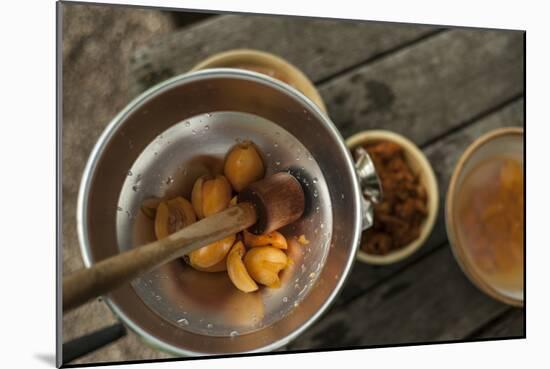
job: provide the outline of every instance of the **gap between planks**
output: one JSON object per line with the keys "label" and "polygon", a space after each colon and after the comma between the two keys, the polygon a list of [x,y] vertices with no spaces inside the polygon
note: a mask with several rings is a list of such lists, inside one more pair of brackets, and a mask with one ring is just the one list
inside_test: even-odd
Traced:
{"label": "gap between planks", "polygon": [[419,147],[422,149],[426,148],[443,139],[461,130],[466,128],[471,125],[491,115],[524,98],[524,93],[519,93],[512,97],[503,101],[495,106],[483,111],[471,118],[464,121],[465,122],[460,123],[439,135],[434,137],[423,143]]}
{"label": "gap between planks", "polygon": [[355,70],[373,63],[385,58],[385,57],[389,57],[393,54],[428,40],[445,32],[449,31],[449,29],[444,28],[442,29],[437,29],[422,35],[419,37],[395,46],[395,47],[384,50],[377,54],[373,55],[362,61],[356,63],[342,70],[332,74],[315,82],[315,86],[319,87],[337,78]]}

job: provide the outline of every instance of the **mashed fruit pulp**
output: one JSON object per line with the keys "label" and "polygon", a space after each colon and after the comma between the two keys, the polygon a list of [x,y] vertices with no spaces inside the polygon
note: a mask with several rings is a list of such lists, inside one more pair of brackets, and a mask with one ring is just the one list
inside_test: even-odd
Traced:
{"label": "mashed fruit pulp", "polygon": [[474,266],[477,272],[491,285],[504,292],[515,292],[523,290],[524,238],[524,188],[523,165],[517,160],[504,157],[495,157],[481,162],[466,175],[457,198],[457,220],[459,240],[466,253],[469,260]]}

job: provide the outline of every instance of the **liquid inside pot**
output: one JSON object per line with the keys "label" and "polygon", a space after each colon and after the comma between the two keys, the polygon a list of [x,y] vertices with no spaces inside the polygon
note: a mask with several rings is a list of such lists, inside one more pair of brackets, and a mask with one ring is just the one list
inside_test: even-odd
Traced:
{"label": "liquid inside pot", "polygon": [[[333,226],[331,200],[323,174],[314,158],[298,139],[273,122],[252,114],[221,111],[196,116],[179,122],[156,137],[142,152],[129,170],[119,196],[116,224],[119,249],[123,251],[155,240],[153,222],[140,209],[143,201],[152,197],[168,199],[179,195],[189,199],[194,180],[205,173],[222,173],[224,156],[234,144],[243,140],[250,140],[258,146],[266,166],[266,176],[281,171],[290,171],[301,181],[306,195],[306,211],[300,220],[280,230],[290,240],[288,254],[294,262],[281,273],[282,285],[279,289],[262,288],[257,292],[248,294],[238,291],[232,284],[225,272],[209,273],[196,271],[180,260],[173,261],[132,281],[132,285],[145,304],[168,322],[188,331],[203,335],[228,337],[249,333],[266,327],[285,317],[300,303],[317,281],[329,250]],[[303,246],[294,239],[303,234],[311,242]]]}

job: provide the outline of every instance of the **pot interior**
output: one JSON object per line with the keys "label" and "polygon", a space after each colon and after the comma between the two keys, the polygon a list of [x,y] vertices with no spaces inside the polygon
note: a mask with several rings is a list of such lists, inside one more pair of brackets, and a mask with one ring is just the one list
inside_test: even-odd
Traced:
{"label": "pot interior", "polygon": [[[316,280],[325,260],[330,245],[332,224],[331,200],[322,172],[313,157],[297,139],[279,126],[256,115],[234,112],[213,112],[189,118],[172,126],[155,138],[138,157],[129,171],[120,193],[116,223],[118,247],[122,251],[154,241],[154,222],[140,210],[144,200],[151,198],[170,199],[180,195],[190,200],[192,186],[199,176],[207,174],[214,175],[223,173],[224,156],[237,141],[250,140],[256,144],[263,156],[267,176],[279,171],[292,171],[301,182],[306,194],[306,211],[300,220],[280,230],[289,241],[288,254],[293,263],[281,273],[282,288],[262,288],[256,293],[242,293],[233,286],[226,272],[210,273],[196,271],[180,259],[167,264],[133,281],[133,286],[138,294],[149,307],[169,322],[185,330],[203,335],[228,337],[248,333],[271,325],[285,316],[300,303]],[[303,246],[295,240],[303,234],[310,243]]]}

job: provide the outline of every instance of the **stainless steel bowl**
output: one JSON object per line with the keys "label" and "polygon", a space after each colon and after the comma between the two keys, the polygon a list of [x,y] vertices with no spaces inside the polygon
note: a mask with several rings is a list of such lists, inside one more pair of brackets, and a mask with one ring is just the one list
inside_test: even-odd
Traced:
{"label": "stainless steel bowl", "polygon": [[199,273],[176,260],[141,277],[109,294],[105,300],[118,317],[149,344],[176,355],[201,355],[275,350],[286,344],[307,328],[324,312],[340,290],[349,272],[354,259],[367,207],[361,195],[353,162],[341,137],[330,120],[307,97],[285,84],[261,74],[232,69],[212,69],[174,77],[150,89],[131,102],[108,126],[93,149],[82,179],[77,210],[78,234],[86,266],[132,247],[138,246],[153,239],[152,222],[139,211],[142,201],[151,196],[168,198],[178,194],[189,198],[193,181],[206,171],[220,171],[225,152],[238,140],[250,139],[259,146],[270,173],[288,169],[301,180],[306,193],[306,211],[301,220],[282,230],[289,237],[305,234],[310,241],[307,246],[292,245],[289,249],[295,264],[283,273],[283,286],[279,289],[263,289],[261,293],[245,294],[237,291],[224,273]]}

